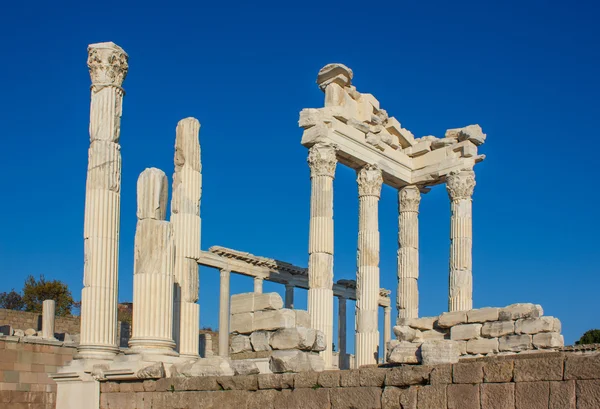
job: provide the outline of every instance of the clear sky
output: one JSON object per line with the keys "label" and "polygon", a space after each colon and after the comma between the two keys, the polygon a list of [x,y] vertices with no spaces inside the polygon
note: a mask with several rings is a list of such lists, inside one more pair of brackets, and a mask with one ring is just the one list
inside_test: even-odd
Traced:
{"label": "clear sky", "polygon": [[[0,108],[0,213],[5,216],[0,228],[0,291],[20,289],[27,274],[41,275],[66,281],[78,299],[82,285],[84,196],[87,160],[90,80],[86,65],[86,45],[111,40],[123,47],[130,56],[121,132],[123,162],[119,300],[131,301],[136,178],[145,167],[157,167],[172,175],[175,127],[179,119],[192,115],[200,120],[203,170],[202,249],[220,245],[307,266],[310,181],[305,148],[300,145],[302,130],[296,125],[301,108],[323,106],[323,95],[314,82],[319,69],[329,62],[341,62],[354,69],[357,90],[374,94],[384,108],[417,136],[443,136],[446,129],[479,123],[489,138],[480,149],[488,158],[476,167],[477,184],[474,196],[474,307],[503,306],[517,302],[541,303],[547,315],[560,317],[567,344],[575,341],[586,330],[600,327],[597,298],[600,284],[598,193],[597,169],[600,164],[594,143],[600,111],[598,6],[592,2],[343,2],[238,2],[154,3],[150,2],[8,2],[0,8],[0,37],[2,41]],[[422,316],[439,314],[447,309],[450,206],[444,186],[423,196],[421,204],[420,312]],[[335,278],[355,278],[358,202],[354,171],[338,165],[335,183]],[[385,186],[380,203],[381,257],[381,284],[396,296],[397,192]],[[218,327],[218,271],[201,268],[201,326]],[[232,279],[232,292],[252,291],[252,280],[237,276]],[[297,290],[297,306],[306,307],[306,291]],[[267,283],[264,291],[284,291],[281,286]],[[348,316],[348,329],[354,328],[352,313]]]}

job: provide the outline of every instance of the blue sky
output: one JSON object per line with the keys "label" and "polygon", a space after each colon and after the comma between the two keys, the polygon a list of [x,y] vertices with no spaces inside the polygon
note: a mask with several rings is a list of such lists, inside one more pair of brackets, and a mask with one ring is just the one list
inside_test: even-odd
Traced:
{"label": "blue sky", "polygon": [[[0,183],[3,193],[0,208],[4,218],[0,232],[0,291],[20,289],[27,274],[41,274],[67,282],[78,299],[82,285],[84,196],[87,160],[90,80],[86,65],[86,44],[113,40],[130,54],[121,137],[123,162],[119,300],[131,301],[136,178],[145,167],[158,167],[171,176],[176,121],[190,115],[200,119],[203,169],[202,249],[218,244],[306,266],[307,260],[310,179],[297,121],[301,108],[323,106],[323,95],[314,82],[319,69],[329,62],[341,62],[354,69],[357,90],[374,94],[386,110],[417,136],[443,136],[445,130],[478,122],[489,137],[481,150],[488,158],[476,167],[477,184],[474,196],[474,307],[501,306],[516,302],[534,302],[562,320],[566,342],[572,343],[587,329],[600,327],[596,298],[600,282],[597,153],[594,147],[600,88],[598,6],[590,2],[473,2],[281,3],[128,3],[64,4],[37,2],[3,4],[0,13],[0,36],[4,39],[0,75],[3,79],[0,103]],[[436,187],[421,200],[421,245],[420,310],[423,316],[437,314],[447,309],[449,226],[449,203],[444,187]],[[335,278],[355,278],[357,227],[357,191],[354,172],[339,165],[335,182]],[[380,202],[381,284],[396,293],[397,192],[386,186]],[[201,268],[201,325],[217,328],[218,271]],[[251,291],[252,280],[237,276],[232,279],[233,292]],[[297,306],[306,306],[306,292],[297,290]],[[266,283],[265,291],[284,291],[281,286]],[[348,329],[355,327],[349,313]]]}

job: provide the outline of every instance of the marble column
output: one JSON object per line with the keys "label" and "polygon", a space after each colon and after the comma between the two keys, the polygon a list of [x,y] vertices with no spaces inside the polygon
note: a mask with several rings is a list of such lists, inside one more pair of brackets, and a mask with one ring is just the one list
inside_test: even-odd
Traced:
{"label": "marble column", "polygon": [[263,283],[264,279],[260,277],[255,277],[254,280],[254,292],[257,293],[262,293],[263,291]]}
{"label": "marble column", "polygon": [[42,307],[42,338],[51,340],[54,339],[55,319],[55,300],[44,300]]}
{"label": "marble column", "polygon": [[327,349],[320,353],[324,360],[326,369],[332,368],[333,314],[333,221],[333,181],[337,162],[336,155],[336,147],[327,144],[317,143],[310,148],[307,160],[311,171],[311,192],[310,215],[308,277],[309,281],[308,300],[308,311],[311,317],[311,326],[325,334]]}
{"label": "marble column", "polygon": [[347,298],[340,296],[338,299],[338,343],[339,365],[339,369],[350,369],[348,360],[347,351]]}
{"label": "marble column", "polygon": [[418,318],[419,297],[418,288],[419,266],[419,231],[418,220],[419,206],[421,198],[420,192],[418,186],[407,186],[399,190],[398,200],[399,206],[399,235],[398,241],[399,245],[398,256],[398,278],[397,301],[398,318]]}
{"label": "marble column", "polygon": [[449,299],[449,311],[459,311],[472,309],[472,196],[475,184],[475,173],[471,170],[463,170],[459,172],[453,172],[447,176],[446,183],[447,190],[451,201],[450,256]]}
{"label": "marble column", "polygon": [[230,291],[230,271],[225,269],[220,269],[220,292],[219,315],[219,355],[223,357],[229,356],[229,315],[230,307],[229,309]]}
{"label": "marble column", "polygon": [[144,169],[139,177],[137,184],[137,222],[134,247],[133,314],[132,337],[128,343],[133,353],[153,353],[172,356],[177,355],[172,335],[173,326],[172,321],[173,317],[174,247],[171,224],[165,220],[168,196],[168,179],[163,171],[155,168]]}
{"label": "marble column", "polygon": [[81,321],[80,342],[77,358],[101,359],[110,360],[118,353],[117,330],[118,254],[120,218],[121,159],[119,139],[120,135],[120,123],[124,92],[122,86],[128,70],[128,56],[120,47],[110,42],[93,44],[88,47],[88,66],[92,83],[91,90],[90,123],[89,127],[90,141],[86,187],[84,233],[84,276],[81,303]]}
{"label": "marble column", "polygon": [[384,307],[384,349],[385,355],[383,356],[387,356],[388,350],[388,345],[391,340],[391,307]]}
{"label": "marble column", "polygon": [[285,286],[285,308],[288,308],[293,309],[294,307],[294,287],[293,283],[286,283]]}
{"label": "marble column", "polygon": [[380,290],[379,263],[379,254],[378,205],[383,181],[381,171],[376,165],[367,165],[358,171],[357,179],[359,195],[359,225],[357,259],[356,322],[357,326],[355,338],[356,354],[356,368],[365,365],[377,364],[379,339],[378,322],[378,314]]}
{"label": "marble column", "polygon": [[174,306],[173,335],[180,355],[196,359],[199,355],[199,307],[198,303],[199,281],[197,260],[200,256],[200,233],[201,229],[200,204],[202,187],[199,134],[200,124],[196,118],[186,118],[178,122],[176,130],[175,155],[174,159],[175,167],[173,178],[173,188],[171,206],[171,222],[173,229],[175,247],[174,288]]}

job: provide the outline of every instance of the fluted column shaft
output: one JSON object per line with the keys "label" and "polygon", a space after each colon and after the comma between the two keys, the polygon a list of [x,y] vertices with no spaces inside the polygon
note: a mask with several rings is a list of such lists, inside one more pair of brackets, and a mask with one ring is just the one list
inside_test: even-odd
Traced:
{"label": "fluted column shaft", "polygon": [[291,283],[287,283],[285,286],[285,308],[288,308],[293,309],[294,307],[294,285]]}
{"label": "fluted column shaft", "polygon": [[230,271],[223,269],[220,272],[220,292],[219,315],[219,355],[225,357],[229,355],[229,318],[230,282]]}
{"label": "fluted column shaft", "polygon": [[47,339],[54,339],[55,319],[55,300],[44,300],[42,307],[42,338]]}
{"label": "fluted column shaft", "polygon": [[333,181],[337,162],[335,147],[330,145],[318,143],[309,149],[308,163],[311,171],[311,194],[309,244],[309,260],[308,271],[309,279],[308,302],[308,310],[311,317],[311,326],[323,332],[326,339],[326,350],[321,353],[327,369],[332,367],[333,312]]}
{"label": "fluted column shaft", "polygon": [[378,206],[382,183],[381,171],[375,165],[367,165],[358,172],[359,204],[359,224],[357,257],[356,314],[356,362],[357,368],[364,365],[377,364],[379,339],[378,320],[379,294],[380,290],[379,263],[379,252],[380,248],[378,224]]}
{"label": "fluted column shaft", "polygon": [[447,178],[447,190],[451,201],[450,256],[449,295],[449,311],[459,311],[472,309],[472,196],[475,184],[475,176],[473,170],[465,170],[458,172],[453,172]]}
{"label": "fluted column shaft", "polygon": [[257,293],[263,293],[263,283],[264,279],[260,277],[255,277],[254,280],[254,292]]}
{"label": "fluted column shaft", "polygon": [[383,356],[387,356],[388,350],[388,344],[391,340],[391,307],[384,307],[384,335],[385,355]]}
{"label": "fluted column shaft", "polygon": [[121,48],[112,43],[99,43],[88,46],[88,65],[92,82],[90,116],[90,145],[88,153],[88,170],[87,174],[84,231],[84,287],[82,291],[80,345],[78,349],[78,358],[103,359],[112,359],[118,351],[117,335],[118,255],[120,211],[121,160],[119,140],[120,136],[120,122],[124,92],[121,87],[128,70],[127,55]]}
{"label": "fluted column shaft", "polygon": [[346,298],[339,296],[338,299],[338,337],[339,369],[350,369],[349,366],[347,354],[347,302]]}
{"label": "fluted column shaft", "polygon": [[408,186],[401,189],[398,196],[399,208],[399,234],[398,241],[399,245],[398,256],[398,279],[397,302],[398,318],[414,318],[418,317],[419,296],[418,289],[419,265],[419,233],[418,216],[420,200],[420,192],[417,186]]}

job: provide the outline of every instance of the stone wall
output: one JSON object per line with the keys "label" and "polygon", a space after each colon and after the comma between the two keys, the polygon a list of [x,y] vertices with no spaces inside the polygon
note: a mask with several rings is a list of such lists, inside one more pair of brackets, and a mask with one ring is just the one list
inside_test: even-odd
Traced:
{"label": "stone wall", "polygon": [[516,355],[477,358],[458,363],[434,366],[404,365],[386,368],[362,368],[358,370],[311,372],[296,374],[271,374],[225,377],[166,378],[155,381],[149,380],[130,382],[106,382],[101,384],[101,409],[127,409],[242,408],[308,408],[325,409],[330,408],[475,409],[600,409],[600,354],[581,354],[557,352],[539,352]]}
{"label": "stone wall", "polygon": [[[41,330],[42,314],[29,312],[4,309],[0,309],[0,326],[5,325],[11,325],[13,328],[25,330],[31,328],[37,330]],[[61,333],[78,334],[80,331],[80,320],[79,316],[73,316],[69,317],[55,317],[55,333]]]}
{"label": "stone wall", "polygon": [[51,409],[55,408],[56,386],[54,381],[47,376],[48,373],[56,372],[58,367],[64,365],[71,360],[76,350],[75,346],[66,346],[60,342],[21,338],[6,336],[8,337],[0,337],[0,407],[7,409]]}

